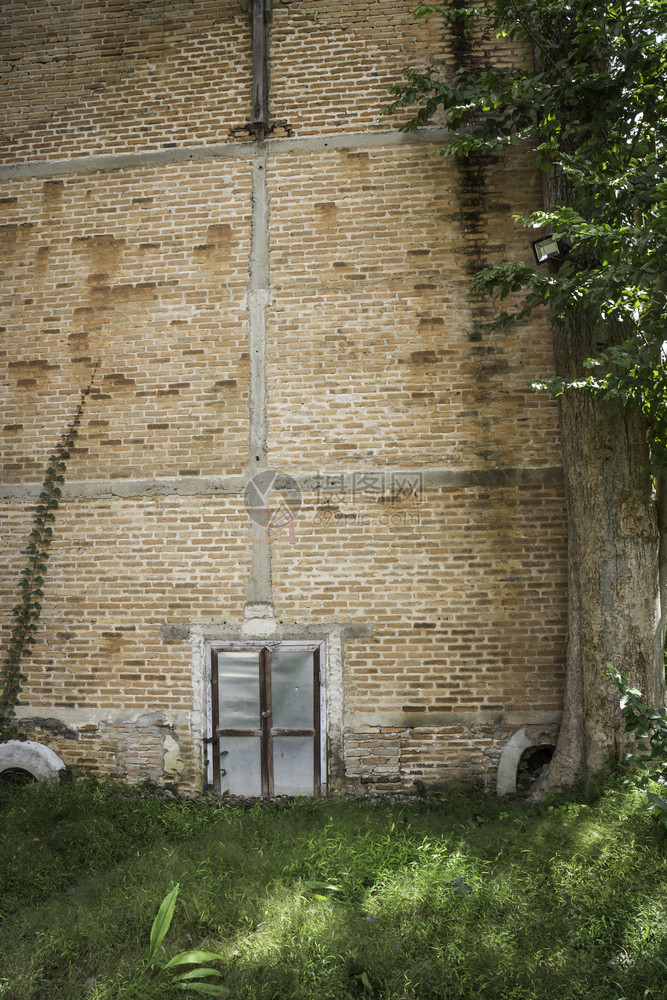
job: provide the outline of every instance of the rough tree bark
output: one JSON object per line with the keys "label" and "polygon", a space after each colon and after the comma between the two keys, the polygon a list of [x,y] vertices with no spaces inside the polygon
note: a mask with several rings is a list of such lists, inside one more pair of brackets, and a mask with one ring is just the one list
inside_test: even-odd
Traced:
{"label": "rough tree bark", "polygon": [[[570,390],[561,397],[560,407],[568,523],[568,647],[564,711],[557,748],[544,789],[552,791],[611,769],[623,757],[625,741],[616,688],[601,676],[604,660],[609,660],[641,689],[650,705],[664,705],[664,586],[661,580],[661,529],[653,481],[645,470],[649,460],[645,420],[638,411],[625,410],[619,402],[602,407],[590,395]],[[583,372],[582,360],[595,354],[596,333],[584,315],[555,332],[554,345],[557,374],[570,378]]]}
{"label": "rough tree bark", "polygon": [[[640,411],[626,408],[619,401],[602,405],[585,391],[567,390],[559,399],[568,527],[568,637],[564,711],[554,760],[536,794],[555,791],[611,770],[624,757],[625,737],[616,688],[601,674],[606,660],[632,679],[650,705],[665,705],[664,645],[665,641],[665,502],[647,470],[650,460],[646,420]],[[554,327],[555,374],[569,380],[587,375],[583,362],[611,345],[626,340],[623,328],[604,323],[581,307],[563,327]],[[553,170],[544,181],[544,201],[546,210],[557,204],[576,205],[575,195],[563,175]],[[536,69],[548,73],[549,67],[538,50],[535,54]],[[574,266],[586,267],[597,263],[573,257]],[[551,36],[563,48],[568,38]]]}

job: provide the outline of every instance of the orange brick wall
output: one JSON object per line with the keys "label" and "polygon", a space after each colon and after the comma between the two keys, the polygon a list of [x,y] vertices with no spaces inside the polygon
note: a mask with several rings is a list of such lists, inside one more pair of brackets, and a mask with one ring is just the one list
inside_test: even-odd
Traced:
{"label": "orange brick wall", "polygon": [[20,0],[7,0],[2,9],[3,29],[2,56],[5,72],[1,111],[7,145],[4,154],[8,162],[168,148],[222,140],[233,126],[247,122],[247,96],[251,65],[251,47],[248,20],[235,0],[185,0],[167,3],[160,0],[100,0],[61,0],[49,5],[27,5]]}
{"label": "orange brick wall", "polygon": [[[0,13],[2,159],[0,163],[0,355],[3,395],[0,471],[3,632],[7,633],[32,510],[46,459],[98,365],[73,453],[52,547],[42,616],[19,712],[27,736],[53,747],[69,767],[137,780],[174,781],[190,792],[203,788],[210,643],[219,641],[314,638],[326,652],[328,785],[334,790],[411,789],[414,779],[437,785],[460,779],[491,782],[501,748],[521,725],[559,720],[565,639],[565,524],[557,415],[553,402],[526,389],[527,379],[550,375],[552,360],[548,325],[541,320],[496,334],[478,330],[491,311],[467,286],[475,268],[504,254],[528,259],[528,237],[510,218],[540,206],[526,150],[463,164],[437,156],[439,133],[399,134],[399,120],[380,114],[403,65],[439,63],[448,71],[459,56],[440,18],[413,20],[414,0],[274,0],[270,36],[269,132],[262,138],[251,131],[252,48],[250,20],[238,0],[55,2],[35,7],[9,0]],[[243,497],[249,477],[267,467],[293,477],[300,494],[295,520],[277,518],[264,534],[251,524]]]}
{"label": "orange brick wall", "polygon": [[171,166],[69,176],[62,179],[6,182],[6,223],[0,232],[3,247],[2,354],[7,382],[3,442],[4,478],[14,481],[32,481],[44,465],[44,427],[62,429],[97,359],[103,360],[77,444],[76,477],[85,479],[164,475],[193,475],[238,472],[242,468],[246,445],[248,349],[246,341],[245,294],[249,248],[250,169],[245,161],[237,164]]}
{"label": "orange brick wall", "polygon": [[[404,724],[472,706],[496,713],[506,708],[557,710],[560,706],[564,564],[560,489],[556,487],[509,487],[426,490],[417,502],[374,502],[367,497],[309,504],[307,498],[295,524],[292,538],[284,531],[275,544],[274,583],[286,619],[315,622],[321,614],[374,623],[373,639],[357,642],[349,657],[349,712],[368,717],[380,707]],[[560,546],[560,558],[552,559]]]}
{"label": "orange brick wall", "polygon": [[[549,327],[479,334],[480,305],[468,293],[471,232],[461,207],[461,182],[454,162],[438,157],[431,146],[410,147],[324,151],[316,159],[304,153],[270,160],[272,309],[269,336],[270,457],[276,466],[311,471],[314,462],[332,469],[386,466],[488,468],[519,465],[548,466],[560,463],[560,447],[552,402],[525,389],[528,377],[553,365]],[[515,153],[498,162],[484,187],[486,205],[478,244],[521,257],[526,255],[526,232],[513,230],[509,210],[529,212],[536,204],[525,156]]]}

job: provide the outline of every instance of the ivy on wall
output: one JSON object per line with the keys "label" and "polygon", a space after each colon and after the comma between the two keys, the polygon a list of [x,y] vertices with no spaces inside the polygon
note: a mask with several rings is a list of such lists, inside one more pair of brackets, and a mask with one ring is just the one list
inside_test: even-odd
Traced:
{"label": "ivy on wall", "polygon": [[41,604],[56,511],[60,502],[67,464],[79,427],[86,400],[92,389],[97,368],[96,364],[89,383],[83,391],[75,414],[47,461],[44,479],[32,520],[32,526],[25,552],[26,562],[20,574],[18,603],[12,608],[12,625],[8,646],[0,665],[0,742],[19,736],[15,719],[15,711],[26,676],[22,668],[26,657],[35,640],[35,635],[42,608]]}

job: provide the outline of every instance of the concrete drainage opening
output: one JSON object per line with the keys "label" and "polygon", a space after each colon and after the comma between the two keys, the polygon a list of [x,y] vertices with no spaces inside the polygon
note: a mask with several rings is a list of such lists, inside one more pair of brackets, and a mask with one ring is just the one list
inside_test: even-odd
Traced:
{"label": "concrete drainage opening", "polygon": [[19,785],[27,783],[32,780],[50,783],[59,782],[68,774],[64,763],[53,750],[33,741],[11,740],[0,745],[0,780],[5,784]]}
{"label": "concrete drainage opening", "polygon": [[527,793],[533,785],[547,770],[555,751],[555,746],[550,744],[530,747],[523,751],[519,760],[517,770],[516,789],[517,793]]}
{"label": "concrete drainage opening", "polygon": [[33,782],[37,780],[33,774],[21,768],[7,768],[0,772],[0,786],[9,787],[20,787]]}
{"label": "concrete drainage opening", "polygon": [[558,733],[558,725],[547,724],[543,726],[535,725],[526,725],[513,735],[504,746],[499,759],[496,786],[497,794],[501,796],[519,792],[525,794],[545,772],[554,754]]}

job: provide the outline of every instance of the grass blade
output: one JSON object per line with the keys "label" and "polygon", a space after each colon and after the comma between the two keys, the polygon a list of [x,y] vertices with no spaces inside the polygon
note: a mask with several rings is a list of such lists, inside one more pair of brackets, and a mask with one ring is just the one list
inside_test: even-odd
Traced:
{"label": "grass blade", "polygon": [[309,880],[303,882],[304,888],[309,888],[327,890],[336,892],[340,892],[341,888],[337,885],[317,880]]}

